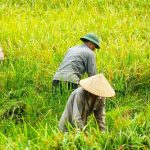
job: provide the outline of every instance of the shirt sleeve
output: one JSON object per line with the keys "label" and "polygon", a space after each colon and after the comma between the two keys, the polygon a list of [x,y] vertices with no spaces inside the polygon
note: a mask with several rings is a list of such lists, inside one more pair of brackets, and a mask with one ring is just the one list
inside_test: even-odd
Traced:
{"label": "shirt sleeve", "polygon": [[89,55],[87,66],[87,70],[88,76],[91,76],[96,75],[97,71],[96,66],[96,59],[94,54],[93,53]]}
{"label": "shirt sleeve", "polygon": [[83,105],[82,98],[83,98],[81,94],[79,93],[78,92],[75,96],[73,106],[73,121],[75,126],[81,129],[83,129],[84,126],[82,118]]}
{"label": "shirt sleeve", "polygon": [[99,101],[100,99],[100,104],[97,110],[94,111],[94,115],[98,124],[99,128],[101,131],[105,131],[105,99],[103,98],[98,98]]}

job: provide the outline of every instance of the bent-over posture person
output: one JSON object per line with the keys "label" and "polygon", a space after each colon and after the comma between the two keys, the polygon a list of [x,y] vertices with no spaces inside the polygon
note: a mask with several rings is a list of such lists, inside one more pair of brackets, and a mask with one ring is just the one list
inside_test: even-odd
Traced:
{"label": "bent-over posture person", "polygon": [[94,113],[94,115],[98,124],[100,130],[103,131],[105,130],[105,97],[111,97],[115,95],[115,93],[113,89],[110,85],[106,79],[103,74],[99,74],[82,80],[80,82],[81,87],[78,88],[72,92],[67,102],[66,107],[63,113],[59,122],[59,129],[64,132],[68,131],[67,130],[67,125],[68,123],[72,125],[74,127],[76,127],[82,130],[87,123],[87,119],[90,114]]}
{"label": "bent-over posture person", "polygon": [[76,89],[82,76],[83,76],[86,71],[88,75],[88,76],[92,76],[96,74],[96,61],[94,51],[97,47],[99,50],[100,46],[100,42],[98,38],[95,34],[91,33],[90,33],[80,38],[84,43],[84,44],[77,46],[71,47],[67,52],[63,60],[53,78],[52,84],[53,88],[53,89],[59,85],[61,90],[62,90],[62,83],[65,84],[67,84],[69,90],[71,87],[72,89]]}

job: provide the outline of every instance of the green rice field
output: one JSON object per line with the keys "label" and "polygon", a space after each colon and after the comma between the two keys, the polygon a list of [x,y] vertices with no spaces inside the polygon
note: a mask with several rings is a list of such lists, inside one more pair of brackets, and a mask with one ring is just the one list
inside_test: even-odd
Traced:
{"label": "green rice field", "polygon": [[[0,45],[3,49],[5,54],[5,60],[0,62],[0,150],[81,150],[150,150],[150,0],[26,0],[0,0]],[[58,122],[64,109],[71,91],[65,90],[62,96],[60,93],[54,94],[51,89],[52,79],[66,52],[72,46],[81,44],[80,37],[93,31],[101,40],[101,49],[95,51],[97,64],[98,73],[103,73],[117,92],[115,98],[107,98],[106,103],[106,132],[101,134],[93,116],[88,117],[87,135],[82,132],[78,133],[74,130],[64,134],[59,131],[58,126]]]}

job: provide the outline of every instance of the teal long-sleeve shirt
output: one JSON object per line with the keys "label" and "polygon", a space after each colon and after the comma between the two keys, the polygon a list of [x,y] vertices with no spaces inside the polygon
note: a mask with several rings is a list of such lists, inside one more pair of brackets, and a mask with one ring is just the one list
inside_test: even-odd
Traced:
{"label": "teal long-sleeve shirt", "polygon": [[63,60],[58,69],[53,78],[53,80],[66,81],[78,84],[81,78],[84,74],[86,71],[89,77],[96,74],[97,72],[96,65],[96,61],[94,52],[90,49],[84,44],[82,45],[76,46],[69,49],[66,54]]}

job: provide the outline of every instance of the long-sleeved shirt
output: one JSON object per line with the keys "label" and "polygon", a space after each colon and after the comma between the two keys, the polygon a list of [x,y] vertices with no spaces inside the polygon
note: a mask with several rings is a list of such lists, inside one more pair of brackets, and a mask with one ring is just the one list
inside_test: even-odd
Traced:
{"label": "long-sleeved shirt", "polygon": [[105,129],[105,98],[98,97],[97,99],[93,99],[92,95],[81,87],[78,88],[72,92],[67,102],[66,107],[63,113],[59,122],[59,129],[64,132],[67,131],[67,123],[69,123],[73,126],[75,126],[81,129],[85,128],[84,127],[87,123],[87,117],[92,113],[94,113],[94,115],[98,124],[100,130],[104,131]]}
{"label": "long-sleeved shirt", "polygon": [[69,49],[66,54],[63,60],[58,69],[53,78],[53,80],[67,81],[69,82],[76,83],[78,84],[81,78],[86,71],[89,77],[96,74],[96,61],[94,52],[90,49],[84,44],[82,45],[76,46]]}

